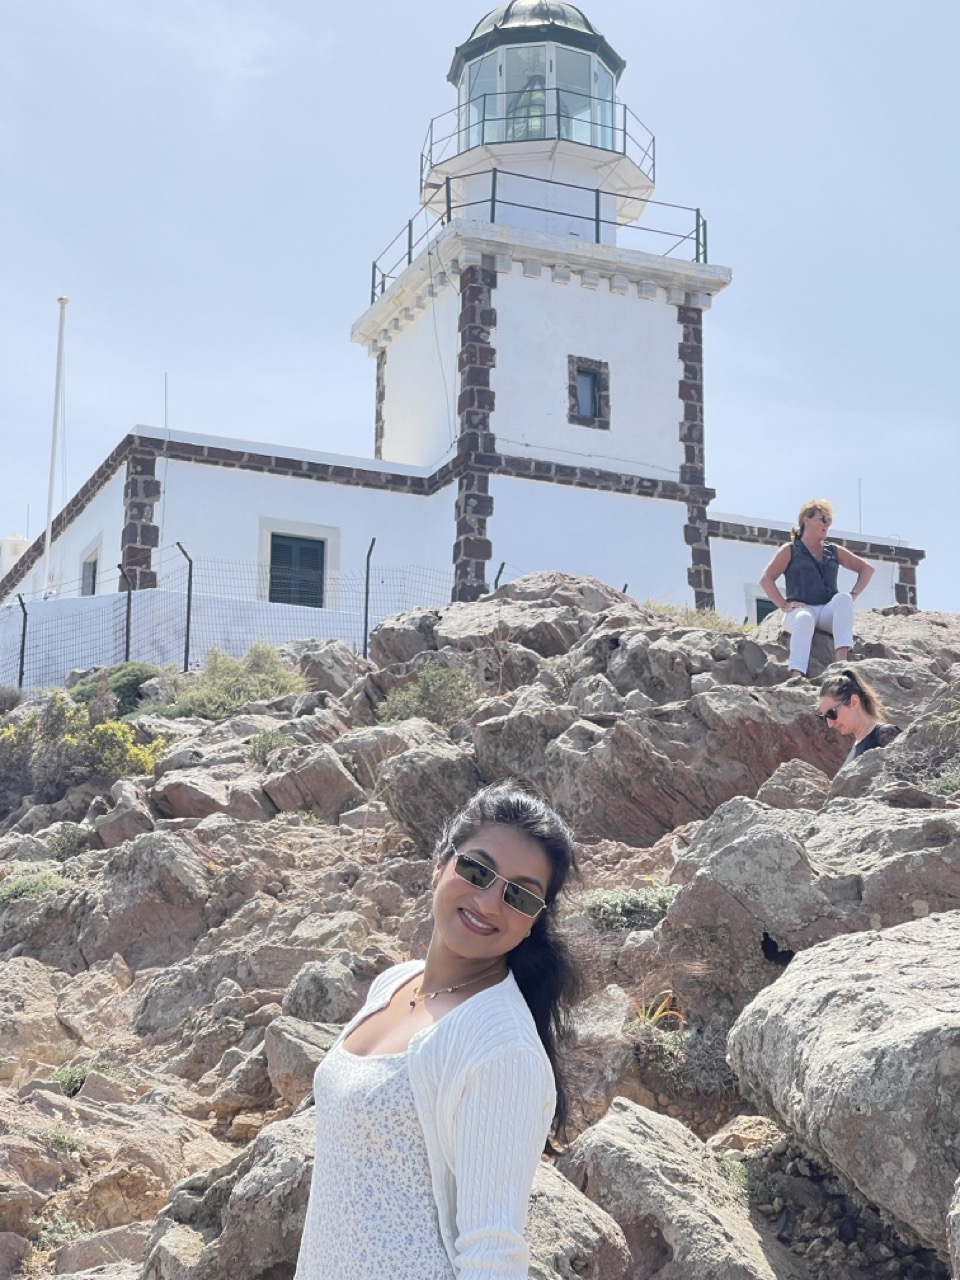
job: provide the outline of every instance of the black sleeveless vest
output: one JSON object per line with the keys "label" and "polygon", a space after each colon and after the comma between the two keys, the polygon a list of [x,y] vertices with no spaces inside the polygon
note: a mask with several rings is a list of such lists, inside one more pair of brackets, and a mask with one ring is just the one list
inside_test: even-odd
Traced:
{"label": "black sleeveless vest", "polygon": [[797,536],[791,547],[791,558],[785,572],[786,599],[813,605],[827,604],[837,593],[837,582],[839,565],[837,549],[834,544],[825,543],[823,549],[823,561],[818,561]]}

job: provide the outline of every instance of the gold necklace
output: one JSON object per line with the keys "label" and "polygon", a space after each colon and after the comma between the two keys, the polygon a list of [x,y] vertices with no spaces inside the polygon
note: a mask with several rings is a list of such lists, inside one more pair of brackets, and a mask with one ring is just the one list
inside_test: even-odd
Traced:
{"label": "gold necklace", "polygon": [[497,972],[500,966],[498,964],[479,974],[458,984],[432,992],[423,992],[420,984],[415,988],[412,997],[409,1001],[409,1006],[412,1011],[418,1002],[435,999],[440,994],[452,993],[470,985],[481,981]]}

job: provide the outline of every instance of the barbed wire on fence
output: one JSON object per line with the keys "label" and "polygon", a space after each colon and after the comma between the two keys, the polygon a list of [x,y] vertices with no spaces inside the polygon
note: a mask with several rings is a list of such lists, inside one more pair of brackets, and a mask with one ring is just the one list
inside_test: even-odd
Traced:
{"label": "barbed wire on fence", "polygon": [[369,574],[278,570],[257,563],[206,558],[188,559],[171,547],[157,555],[158,583],[155,588],[82,596],[80,583],[62,584],[57,598],[43,598],[40,592],[0,604],[0,684],[14,684],[28,691],[62,684],[71,670],[110,665],[128,659],[181,668],[199,666],[212,647],[239,657],[257,640],[278,644],[299,639],[339,639],[363,653],[368,632],[387,616],[418,607],[436,608],[450,602],[454,579],[453,571],[418,565],[370,565]]}

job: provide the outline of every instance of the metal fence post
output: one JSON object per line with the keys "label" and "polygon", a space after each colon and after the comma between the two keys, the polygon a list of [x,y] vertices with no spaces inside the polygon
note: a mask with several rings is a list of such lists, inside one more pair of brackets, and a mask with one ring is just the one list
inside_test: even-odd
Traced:
{"label": "metal fence post", "polygon": [[446,221],[448,225],[452,219],[452,199],[451,178],[448,174],[445,178],[445,191]]}
{"label": "metal fence post", "polygon": [[595,243],[601,244],[601,191],[598,187],[595,191]]}
{"label": "metal fence post", "polygon": [[506,562],[501,562],[496,574],[494,582],[494,590],[498,589],[502,573],[505,567]]}
{"label": "metal fence post", "polygon": [[413,244],[414,240],[413,233],[413,220],[409,219],[407,226],[407,264],[410,265],[413,260]]}
{"label": "metal fence post", "polygon": [[376,302],[377,294],[377,264],[375,260],[372,264],[371,287],[371,306]]}
{"label": "metal fence post", "polygon": [[125,584],[127,593],[125,615],[125,635],[124,658],[125,663],[130,660],[131,617],[132,601],[132,584],[121,563],[117,565],[119,572]]}
{"label": "metal fence post", "polygon": [[22,690],[24,677],[25,663],[25,653],[28,617],[23,597],[23,595],[18,593],[17,598],[22,611],[22,623],[19,656],[18,677],[18,688]]}
{"label": "metal fence post", "polygon": [[498,171],[495,166],[491,171],[490,209],[490,219],[491,223],[495,223],[496,219],[497,186],[498,182]]}
{"label": "metal fence post", "polygon": [[193,561],[179,541],[175,544],[188,563],[188,568],[186,602],[185,634],[184,645],[183,672],[187,673],[189,669],[192,608],[193,580]]}
{"label": "metal fence post", "polygon": [[364,600],[363,645],[363,658],[367,658],[368,649],[369,617],[370,576],[371,568],[371,558],[376,541],[376,537],[372,537],[366,557]]}

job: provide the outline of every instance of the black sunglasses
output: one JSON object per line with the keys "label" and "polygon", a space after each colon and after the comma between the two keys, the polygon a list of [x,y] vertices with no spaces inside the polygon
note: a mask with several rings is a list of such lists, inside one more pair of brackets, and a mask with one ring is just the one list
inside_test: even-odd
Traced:
{"label": "black sunglasses", "polygon": [[817,712],[818,717],[822,720],[833,722],[837,720],[840,707],[849,705],[851,694],[840,699],[839,703],[825,712]]}
{"label": "black sunglasses", "polygon": [[534,918],[545,908],[546,903],[534,893],[520,885],[500,875],[487,865],[478,861],[466,854],[457,853],[454,864],[454,871],[461,878],[480,889],[486,889],[497,880],[503,880],[503,900],[506,905],[527,917]]}

